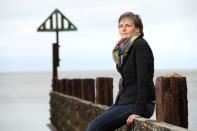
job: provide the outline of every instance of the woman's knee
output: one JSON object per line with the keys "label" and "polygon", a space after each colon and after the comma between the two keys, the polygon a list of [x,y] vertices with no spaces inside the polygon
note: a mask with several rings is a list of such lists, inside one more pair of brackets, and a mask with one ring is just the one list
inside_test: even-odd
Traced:
{"label": "woman's knee", "polygon": [[87,131],[91,131],[95,130],[93,127],[93,126],[92,122],[90,122],[87,127],[86,130]]}
{"label": "woman's knee", "polygon": [[89,124],[86,130],[87,131],[110,131],[112,130],[108,129],[107,125],[106,125],[103,123],[98,124],[93,122]]}
{"label": "woman's knee", "polygon": [[93,122],[93,121],[89,123],[86,129],[86,131],[91,131],[95,130],[95,128],[94,130],[95,126]]}
{"label": "woman's knee", "polygon": [[91,121],[88,125],[86,129],[86,131],[101,131],[100,128],[102,125],[102,121],[99,120],[99,118],[94,119],[96,120]]}

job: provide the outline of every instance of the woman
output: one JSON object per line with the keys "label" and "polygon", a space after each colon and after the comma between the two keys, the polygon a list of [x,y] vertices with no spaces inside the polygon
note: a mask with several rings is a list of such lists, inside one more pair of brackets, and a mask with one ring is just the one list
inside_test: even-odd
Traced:
{"label": "woman", "polygon": [[154,58],[151,49],[148,44],[143,37],[144,36],[143,29],[143,25],[141,20],[139,16],[131,12],[126,12],[120,16],[119,21],[119,32],[121,39],[116,45],[113,51],[113,57],[118,71],[121,75],[122,79],[119,85],[119,91],[114,105],[113,105],[107,110],[102,114],[90,123],[86,131],[112,131],[126,124],[131,125],[133,121],[138,115],[144,117],[149,118],[153,115],[155,104],[155,92],[153,80],[154,70]]}

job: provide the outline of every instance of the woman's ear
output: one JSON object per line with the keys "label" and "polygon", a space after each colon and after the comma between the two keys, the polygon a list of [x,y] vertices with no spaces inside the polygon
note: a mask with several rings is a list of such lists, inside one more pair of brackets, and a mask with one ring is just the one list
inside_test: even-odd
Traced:
{"label": "woman's ear", "polygon": [[136,33],[140,33],[140,29],[138,28],[136,28]]}

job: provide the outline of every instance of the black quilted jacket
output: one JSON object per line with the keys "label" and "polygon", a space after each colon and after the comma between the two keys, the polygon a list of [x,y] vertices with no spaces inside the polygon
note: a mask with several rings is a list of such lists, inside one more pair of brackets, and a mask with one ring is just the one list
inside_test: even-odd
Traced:
{"label": "black quilted jacket", "polygon": [[155,89],[153,81],[154,71],[154,59],[152,51],[150,47],[146,41],[142,38],[139,38],[134,41],[134,43],[129,50],[127,57],[125,59],[121,68],[117,67],[117,69],[121,75],[123,79],[123,85],[122,83],[123,88],[120,89],[117,96],[115,103],[116,104],[128,104],[132,103],[136,105],[134,110],[136,114],[143,115],[146,104],[151,101],[155,100]]}

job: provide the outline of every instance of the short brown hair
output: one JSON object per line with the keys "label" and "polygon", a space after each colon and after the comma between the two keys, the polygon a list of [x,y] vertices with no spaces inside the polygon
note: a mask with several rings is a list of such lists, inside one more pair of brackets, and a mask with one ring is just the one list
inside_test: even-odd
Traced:
{"label": "short brown hair", "polygon": [[123,18],[131,18],[133,20],[134,24],[137,28],[139,28],[141,35],[139,36],[143,37],[144,36],[143,29],[143,24],[141,19],[139,15],[137,14],[132,13],[134,12],[126,12],[122,14],[119,18],[119,24],[120,22]]}

